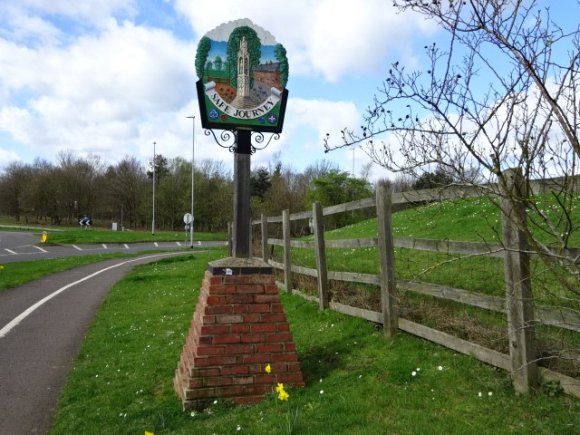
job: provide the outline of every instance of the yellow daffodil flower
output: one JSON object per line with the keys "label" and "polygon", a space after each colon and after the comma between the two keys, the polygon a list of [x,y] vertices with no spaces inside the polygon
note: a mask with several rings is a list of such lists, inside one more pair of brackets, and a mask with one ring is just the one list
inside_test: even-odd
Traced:
{"label": "yellow daffodil flower", "polygon": [[265,372],[268,374],[272,373],[271,372],[271,368],[270,364],[267,364],[265,368]]}

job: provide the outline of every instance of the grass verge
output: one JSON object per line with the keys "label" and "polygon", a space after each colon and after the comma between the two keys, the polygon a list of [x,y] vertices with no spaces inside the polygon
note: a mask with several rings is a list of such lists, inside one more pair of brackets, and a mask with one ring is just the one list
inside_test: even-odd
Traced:
{"label": "grass verge", "polygon": [[374,434],[388,433],[413,434],[479,433],[483,434],[516,433],[563,434],[580,433],[580,400],[565,396],[550,397],[542,392],[528,397],[514,395],[507,373],[415,337],[402,333],[391,339],[385,339],[374,324],[329,311],[320,312],[316,305],[297,296],[283,294],[282,298],[300,358],[307,386],[299,390],[290,390],[289,402],[278,402],[274,393],[257,405],[232,407],[220,399],[203,413],[182,413],[180,402],[170,386],[197,299],[199,286],[208,261],[223,256],[223,251],[163,260],[153,264],[138,267],[110,291],[86,337],[59,401],[52,434],[142,434],[146,431],[162,434],[224,434],[237,433],[270,434],[290,433],[305,434]]}
{"label": "grass verge", "polygon": [[51,273],[61,272],[67,270],[80,266],[105,260],[115,258],[129,257],[144,254],[142,253],[127,255],[129,254],[118,253],[91,255],[71,257],[61,257],[52,259],[10,263],[8,264],[0,265],[0,291],[19,286]]}

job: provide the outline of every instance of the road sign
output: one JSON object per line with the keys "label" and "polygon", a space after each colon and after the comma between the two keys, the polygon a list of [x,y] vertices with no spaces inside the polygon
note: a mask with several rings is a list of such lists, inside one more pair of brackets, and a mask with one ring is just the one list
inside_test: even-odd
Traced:
{"label": "road sign", "polygon": [[191,224],[194,220],[194,218],[192,214],[191,213],[187,213],[183,215],[183,220],[185,224]]}

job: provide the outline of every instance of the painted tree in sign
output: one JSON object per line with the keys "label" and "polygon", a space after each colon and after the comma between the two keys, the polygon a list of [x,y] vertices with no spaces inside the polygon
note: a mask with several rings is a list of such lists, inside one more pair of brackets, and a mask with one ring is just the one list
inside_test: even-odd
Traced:
{"label": "painted tree in sign", "polygon": [[[237,59],[240,43],[243,37],[246,39],[248,46],[250,66],[250,71],[260,63],[261,51],[261,42],[256,32],[250,27],[246,26],[242,26],[235,29],[230,35],[227,46],[227,59],[230,69],[229,73],[230,79],[230,84],[235,90],[237,87],[237,77],[238,73],[237,68],[238,63]],[[250,87],[253,87],[253,74],[250,77]]]}
{"label": "painted tree in sign", "polygon": [[275,47],[275,56],[280,64],[279,71],[280,69],[280,80],[283,87],[285,88],[288,80],[289,72],[289,66],[287,57],[286,50],[283,45],[277,44]]}
{"label": "painted tree in sign", "polygon": [[208,37],[204,36],[200,40],[197,51],[195,61],[195,65],[197,76],[202,80],[204,75],[208,55],[211,49],[211,41]]}

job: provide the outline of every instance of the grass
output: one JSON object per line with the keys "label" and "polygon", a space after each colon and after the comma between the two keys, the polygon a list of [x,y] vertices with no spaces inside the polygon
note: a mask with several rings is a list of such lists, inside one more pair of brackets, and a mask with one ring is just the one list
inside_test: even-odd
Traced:
{"label": "grass", "polygon": [[388,339],[371,323],[329,311],[320,312],[315,304],[293,295],[283,294],[282,298],[297,348],[307,386],[299,390],[289,390],[290,397],[287,403],[278,402],[272,393],[259,405],[234,407],[220,400],[204,412],[192,414],[181,411],[181,404],[170,386],[197,299],[198,291],[207,262],[224,254],[217,251],[170,259],[138,267],[110,291],[84,341],[59,402],[52,434],[142,434],[146,431],[162,434],[228,434],[232,433],[275,434],[285,433],[290,410],[293,433],[302,434],[438,434],[461,433],[500,434],[507,433],[569,434],[580,433],[580,401],[566,396],[548,396],[558,390],[549,385],[544,386],[545,392],[527,397],[514,395],[507,373],[404,333]]}
{"label": "grass", "polygon": [[[121,253],[105,254],[91,255],[72,257],[61,257],[53,259],[24,262],[16,262],[3,265],[0,265],[0,291],[19,286],[48,274],[68,270],[83,265],[114,258],[128,257],[133,256]],[[142,251],[139,255],[143,255]]]}
{"label": "grass", "polygon": [[[92,228],[86,231],[81,229],[76,228],[74,229],[67,229],[61,232],[49,232],[49,237],[48,242],[54,244],[89,244],[112,243],[131,243],[144,242],[167,241],[189,241],[189,236],[182,232],[158,232],[153,235],[150,231],[113,231],[97,228]],[[194,232],[194,241],[218,241],[227,239],[227,235],[223,233],[216,233]]]}

